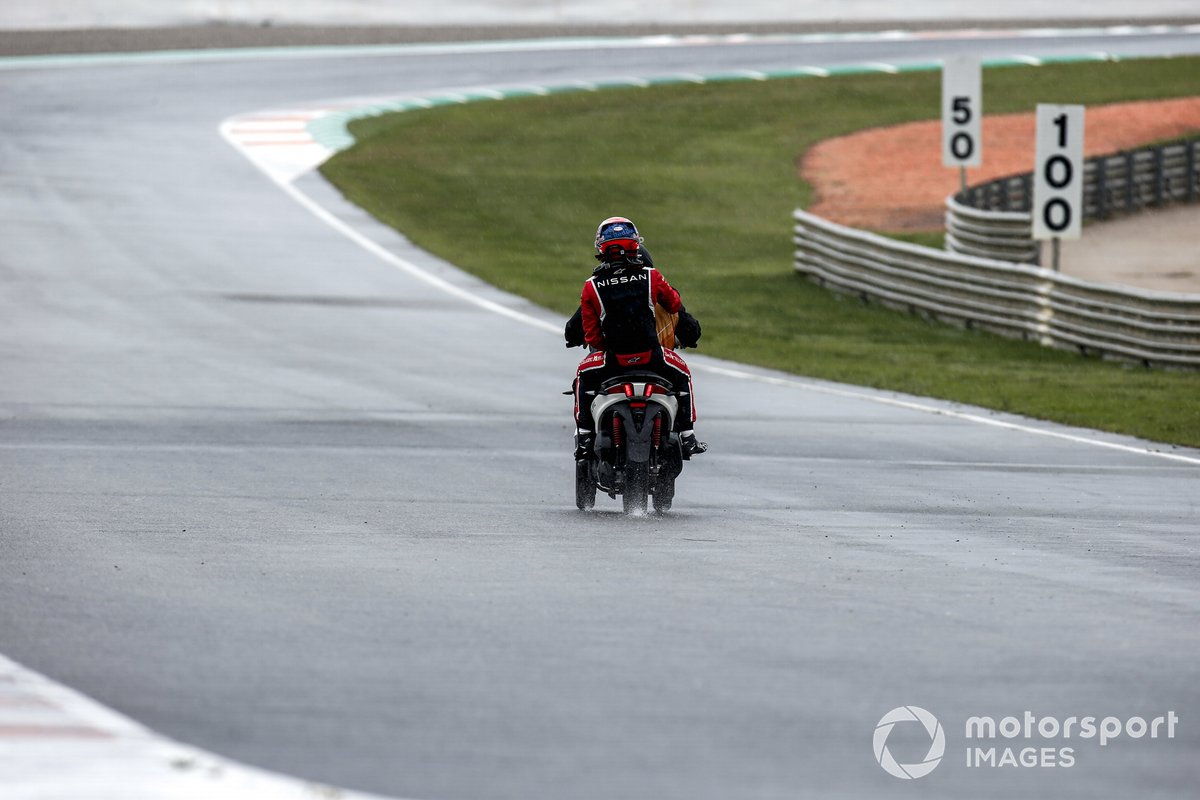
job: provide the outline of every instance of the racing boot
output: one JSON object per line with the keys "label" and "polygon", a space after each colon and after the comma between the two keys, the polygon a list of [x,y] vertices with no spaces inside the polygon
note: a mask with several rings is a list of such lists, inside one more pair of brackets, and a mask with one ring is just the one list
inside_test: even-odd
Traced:
{"label": "racing boot", "polygon": [[684,460],[689,460],[693,455],[697,455],[706,452],[708,448],[707,443],[699,441],[691,429],[680,434],[680,443]]}
{"label": "racing boot", "polygon": [[575,438],[575,446],[574,457],[576,461],[589,460],[594,458],[595,433],[591,431],[586,431],[578,428]]}

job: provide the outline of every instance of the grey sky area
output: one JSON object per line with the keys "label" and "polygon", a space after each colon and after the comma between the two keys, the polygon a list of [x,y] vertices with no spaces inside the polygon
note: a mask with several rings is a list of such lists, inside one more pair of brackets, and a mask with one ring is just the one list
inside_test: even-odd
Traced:
{"label": "grey sky area", "polygon": [[601,2],[578,0],[455,0],[439,3],[417,0],[187,0],[175,2],[156,0],[48,0],[36,3],[7,0],[0,6],[0,29],[156,26],[214,23],[354,25],[371,24],[409,25],[544,24],[571,24],[775,22],[811,23],[816,22],[878,21],[911,22],[957,20],[1131,20],[1199,17],[1197,0],[1147,0],[1134,4],[1112,0],[1065,0],[1053,4],[1037,0],[1009,0],[1002,4],[967,4],[953,0],[916,0],[904,4],[879,0],[845,0],[835,3],[813,0],[661,0],[651,3],[628,0]]}

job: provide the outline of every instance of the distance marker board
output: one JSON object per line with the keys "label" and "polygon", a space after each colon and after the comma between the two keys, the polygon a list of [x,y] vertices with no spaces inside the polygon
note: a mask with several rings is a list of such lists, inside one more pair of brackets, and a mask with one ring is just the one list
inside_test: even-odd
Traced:
{"label": "distance marker board", "polygon": [[942,75],[942,133],[943,165],[949,167],[979,167],[982,163],[982,142],[981,131],[982,109],[981,66],[979,59],[972,56],[953,56],[944,59]]}
{"label": "distance marker board", "polygon": [[1057,105],[1039,104],[1037,108],[1036,147],[1033,191],[1032,230],[1034,240],[1061,239],[1079,239],[1081,234],[1083,209],[1084,162],[1083,158],[1085,107],[1080,105]]}

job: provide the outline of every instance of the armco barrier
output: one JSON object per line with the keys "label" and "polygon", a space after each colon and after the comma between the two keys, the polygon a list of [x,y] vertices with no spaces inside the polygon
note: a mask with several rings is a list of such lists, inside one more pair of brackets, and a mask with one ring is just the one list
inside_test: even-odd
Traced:
{"label": "armco barrier", "polygon": [[893,307],[1056,347],[1130,359],[1147,364],[1200,367],[1200,296],[1148,291],[1083,281],[1039,267],[954,253],[914,245],[839,225],[798,209],[794,214],[795,269],[823,286]]}
{"label": "armco barrier", "polygon": [[1032,238],[1030,212],[982,210],[961,204],[954,195],[946,199],[946,233],[945,246],[948,251],[980,257],[1001,259],[1007,261],[1037,264],[1039,260],[1040,248]]}
{"label": "armco barrier", "polygon": [[[1152,147],[1091,158],[1085,162],[1083,198],[1085,220],[1101,220],[1175,202],[1195,202],[1200,200],[1200,138],[1176,144]],[[946,200],[946,248],[952,252],[1022,262],[1039,263],[1040,248],[1031,235],[1032,177],[1029,173],[998,179],[971,187]]]}

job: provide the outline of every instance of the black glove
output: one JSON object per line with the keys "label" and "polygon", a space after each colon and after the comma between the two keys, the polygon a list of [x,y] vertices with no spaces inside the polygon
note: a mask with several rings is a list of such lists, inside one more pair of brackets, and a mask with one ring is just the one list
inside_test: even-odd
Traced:
{"label": "black glove", "polygon": [[697,319],[681,307],[674,333],[677,345],[687,348],[695,348],[701,335],[701,327]]}
{"label": "black glove", "polygon": [[564,331],[564,335],[567,348],[582,346],[586,344],[582,319],[582,307],[580,306],[566,324]]}

